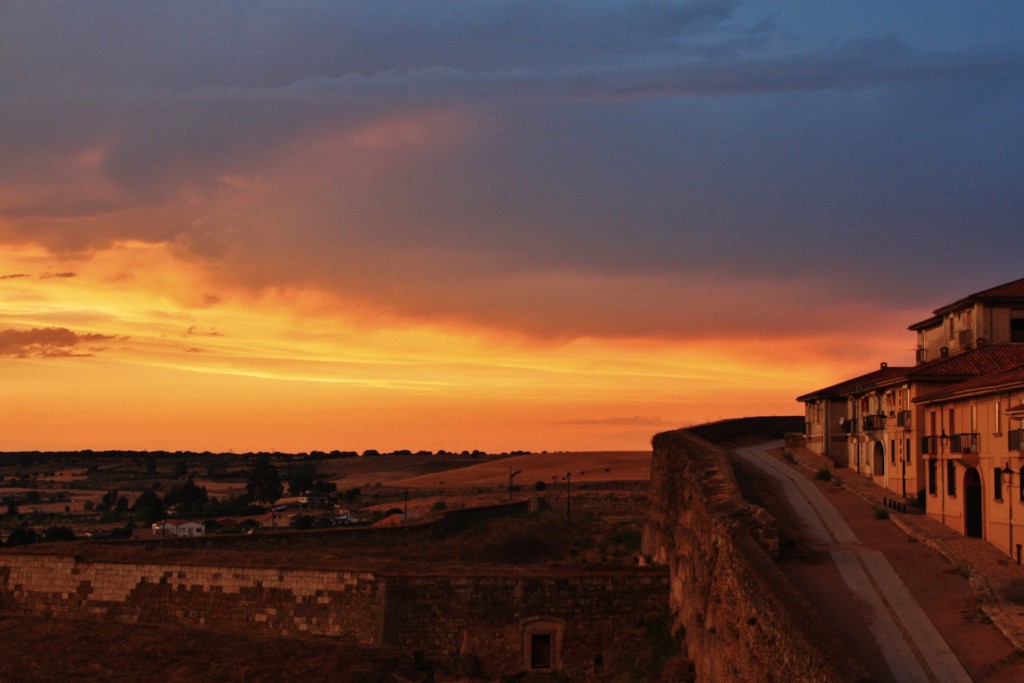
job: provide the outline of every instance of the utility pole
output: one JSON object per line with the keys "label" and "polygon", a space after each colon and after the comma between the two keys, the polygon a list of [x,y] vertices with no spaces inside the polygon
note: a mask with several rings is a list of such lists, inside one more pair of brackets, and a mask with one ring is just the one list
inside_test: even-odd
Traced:
{"label": "utility pole", "polygon": [[509,500],[511,501],[513,496],[514,486],[514,477],[520,474],[522,470],[513,471],[510,464],[509,471],[509,481],[508,488]]}
{"label": "utility pole", "polygon": [[567,497],[566,501],[567,505],[567,518],[570,523],[572,518],[571,515],[571,472],[567,472],[566,476],[567,490]]}

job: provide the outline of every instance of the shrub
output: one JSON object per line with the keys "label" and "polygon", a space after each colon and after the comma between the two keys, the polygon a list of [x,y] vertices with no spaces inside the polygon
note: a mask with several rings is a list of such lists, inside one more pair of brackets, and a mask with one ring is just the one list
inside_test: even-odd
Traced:
{"label": "shrub", "polygon": [[38,538],[36,532],[32,529],[27,527],[17,526],[9,535],[4,544],[7,547],[11,547],[31,544],[37,542]]}
{"label": "shrub", "polygon": [[75,533],[71,528],[62,526],[52,526],[47,528],[44,534],[44,538],[46,542],[67,541],[75,541]]}
{"label": "shrub", "polygon": [[313,518],[308,515],[300,514],[291,519],[291,527],[297,530],[307,530],[313,528],[314,524]]}
{"label": "shrub", "polygon": [[822,468],[816,473],[815,478],[822,481],[830,481],[832,477],[830,470],[826,468]]}
{"label": "shrub", "polygon": [[437,500],[431,507],[431,511],[443,511],[447,509],[446,503],[442,500]]}
{"label": "shrub", "polygon": [[882,520],[889,519],[890,515],[888,509],[883,507],[877,507],[875,511],[874,515],[876,519]]}

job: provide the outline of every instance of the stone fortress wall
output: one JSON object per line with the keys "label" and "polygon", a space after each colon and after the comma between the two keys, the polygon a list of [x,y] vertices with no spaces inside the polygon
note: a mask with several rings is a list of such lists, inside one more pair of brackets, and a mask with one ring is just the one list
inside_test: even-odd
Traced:
{"label": "stone fortress wall", "polygon": [[[344,642],[396,647],[408,653],[419,652],[448,669],[472,675],[507,676],[537,670],[588,680],[607,680],[630,665],[649,624],[667,614],[668,576],[664,568],[578,569],[509,566],[477,569],[440,567],[429,573],[369,570],[287,569],[203,564],[203,547],[281,546],[281,552],[298,552],[324,544],[420,544],[479,518],[526,512],[528,503],[515,503],[447,512],[442,519],[417,526],[181,539],[152,539],[143,546],[186,546],[196,549],[194,564],[87,560],[67,554],[8,551],[0,553],[0,611],[5,614],[132,623],[168,624],[219,631],[293,637],[328,637]],[[543,641],[548,662],[533,658],[537,639]],[[604,511],[618,512],[617,503]]]}
{"label": "stone fortress wall", "polygon": [[664,570],[638,568],[567,575],[509,569],[510,575],[405,575],[374,572],[299,570],[191,565],[131,564],[83,561],[72,556],[6,553],[0,555],[0,608],[7,614],[181,625],[230,632],[250,632],[284,636],[324,636],[350,642],[396,646],[408,652],[419,651],[450,668],[470,672],[510,675],[530,668],[530,637],[536,632],[550,637],[551,668],[569,676],[591,676],[597,667],[612,670],[627,666],[644,631],[642,624],[665,611],[668,580]]}
{"label": "stone fortress wall", "polygon": [[[643,641],[646,625],[670,609],[675,626],[684,630],[686,655],[694,664],[698,681],[866,681],[864,672],[777,568],[771,555],[778,550],[778,535],[770,515],[743,500],[725,452],[714,444],[747,434],[778,434],[795,429],[791,420],[765,418],[719,423],[655,436],[650,493],[643,535],[643,553],[654,566],[615,570],[546,571],[542,568],[511,567],[470,573],[441,570],[430,575],[379,571],[310,570],[180,564],[98,562],[70,556],[10,551],[0,553],[0,612],[74,619],[107,619],[133,623],[169,623],[228,632],[250,632],[287,636],[318,636],[420,652],[449,669],[489,676],[507,676],[538,669],[534,649],[539,641],[550,649],[550,671],[573,680],[602,681],[626,669]],[[373,542],[424,542],[441,529],[382,529]],[[230,543],[294,543],[295,550],[341,536],[314,534]],[[435,524],[456,527],[469,510]]]}
{"label": "stone fortress wall", "polygon": [[770,515],[743,499],[725,451],[708,440],[725,441],[763,433],[781,439],[784,432],[802,429],[802,418],[750,418],[655,435],[650,500],[643,536],[643,553],[655,562],[670,567],[670,606],[676,627],[684,630],[686,655],[694,664],[698,681],[867,681],[868,676],[776,566],[772,556],[778,551],[778,532]]}

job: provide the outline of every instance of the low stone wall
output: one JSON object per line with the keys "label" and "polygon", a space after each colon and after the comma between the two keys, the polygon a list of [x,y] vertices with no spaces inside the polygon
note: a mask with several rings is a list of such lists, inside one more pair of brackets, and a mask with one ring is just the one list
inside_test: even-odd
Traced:
{"label": "low stone wall", "polygon": [[[641,494],[615,495],[586,491],[578,494],[573,491],[571,503],[573,513],[591,514],[600,517],[642,517],[647,510],[648,497],[646,493]],[[564,510],[565,506],[565,496],[561,495],[556,497],[548,497],[548,504]]]}
{"label": "low stone wall", "polygon": [[[670,568],[670,604],[676,626],[685,629],[686,650],[701,681],[763,682],[772,681],[864,681],[869,677],[776,566],[769,553],[777,547],[777,535],[770,515],[743,499],[724,450],[686,430],[658,434],[653,441],[654,451],[650,503],[643,533],[643,552],[647,557]],[[714,429],[722,434],[728,431],[720,422]],[[744,429],[756,430],[756,425],[744,424]]]}
{"label": "low stone wall", "polygon": [[644,624],[665,615],[668,595],[667,572],[647,569],[568,576],[391,577],[388,581],[388,608],[384,641],[410,650],[423,649],[450,661],[462,661],[466,671],[515,673],[531,669],[529,636],[533,633],[549,633],[552,639],[553,668],[571,680],[605,680],[600,673],[627,670],[645,633]]}
{"label": "low stone wall", "polygon": [[126,622],[171,623],[229,631],[247,630],[279,635],[319,635],[375,644],[381,644],[385,594],[375,574],[364,572],[278,570],[261,568],[83,562],[71,556],[4,554],[0,558],[0,609],[10,614],[118,620]]}
{"label": "low stone wall", "polygon": [[408,652],[420,651],[447,669],[491,676],[511,676],[533,668],[533,636],[549,637],[551,671],[579,680],[607,680],[628,665],[644,635],[643,623],[665,613],[668,600],[668,576],[664,569],[638,568],[570,575],[509,569],[515,575],[427,576],[372,572],[265,569],[261,568],[92,562],[68,556],[0,552],[0,610],[6,614],[180,625],[229,632],[254,632],[285,636],[324,636],[351,642],[397,646]]}

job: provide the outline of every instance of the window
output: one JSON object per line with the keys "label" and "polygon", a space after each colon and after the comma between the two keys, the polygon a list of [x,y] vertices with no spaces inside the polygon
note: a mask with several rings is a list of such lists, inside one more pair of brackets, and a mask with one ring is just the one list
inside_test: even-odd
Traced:
{"label": "window", "polygon": [[994,499],[1001,501],[1003,498],[1003,470],[998,467],[994,469]]}
{"label": "window", "polygon": [[895,440],[890,440],[890,461],[893,466],[896,462],[896,448],[895,444],[896,444]]}
{"label": "window", "polygon": [[947,494],[950,496],[955,496],[957,488],[956,485],[956,463],[951,460],[947,460]]}
{"label": "window", "polygon": [[532,669],[550,669],[552,660],[552,637],[550,633],[532,633],[530,641],[531,655],[530,660]]}
{"label": "window", "polygon": [[928,459],[928,487],[929,493],[933,495],[937,494],[937,460],[933,459]]}
{"label": "window", "polygon": [[522,625],[522,669],[544,672],[555,672],[561,665],[561,657],[562,637],[564,630],[564,622],[558,619],[542,618],[528,618]]}
{"label": "window", "polygon": [[1024,342],[1024,318],[1015,318],[1011,320],[1011,342]]}

